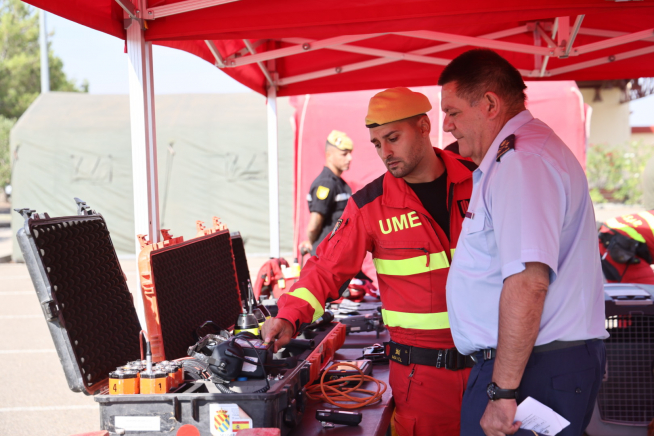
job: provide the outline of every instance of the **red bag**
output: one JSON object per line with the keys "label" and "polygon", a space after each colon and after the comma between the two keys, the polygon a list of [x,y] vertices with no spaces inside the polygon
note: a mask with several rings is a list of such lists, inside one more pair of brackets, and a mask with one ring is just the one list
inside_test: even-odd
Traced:
{"label": "red bag", "polygon": [[254,296],[257,301],[261,295],[271,296],[278,298],[289,289],[291,284],[287,284],[282,273],[281,266],[283,265],[289,267],[288,262],[282,258],[272,258],[262,265],[258,273],[256,282],[254,288]]}

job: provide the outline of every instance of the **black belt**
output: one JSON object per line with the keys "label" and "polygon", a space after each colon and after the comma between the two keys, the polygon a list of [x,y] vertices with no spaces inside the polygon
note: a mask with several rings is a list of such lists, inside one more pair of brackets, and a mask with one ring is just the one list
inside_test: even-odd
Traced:
{"label": "black belt", "polygon": [[[558,350],[578,346],[584,345],[592,342],[600,340],[598,339],[592,339],[590,340],[566,341],[554,341],[544,345],[534,346],[532,353],[539,353]],[[482,359],[485,361],[495,358],[496,354],[496,349],[491,348],[481,350],[475,355],[474,359]]]}
{"label": "black belt", "polygon": [[391,341],[384,344],[386,355],[390,360],[401,364],[407,366],[411,364],[417,364],[431,366],[448,369],[454,371],[473,367],[475,363],[473,359],[458,352],[456,348],[444,349],[428,349],[405,345]]}

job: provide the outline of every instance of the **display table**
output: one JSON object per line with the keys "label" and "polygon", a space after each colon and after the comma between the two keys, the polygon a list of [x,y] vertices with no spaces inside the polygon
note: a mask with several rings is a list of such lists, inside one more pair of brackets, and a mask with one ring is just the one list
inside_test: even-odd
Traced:
{"label": "display table", "polygon": [[[330,404],[313,400],[309,400],[302,420],[299,426],[289,434],[293,436],[320,435],[329,435],[348,436],[352,435],[381,436],[386,435],[391,421],[394,405],[390,388],[388,386],[381,402],[373,405],[356,410],[362,412],[362,423],[356,427],[337,425],[333,428],[323,428],[322,424],[315,419],[316,409],[336,408]],[[335,355],[335,359],[342,360],[354,360],[362,355],[361,347],[377,342],[376,339],[358,348],[342,348]],[[372,376],[388,384],[389,364],[375,364],[373,368]],[[368,381],[362,388],[375,389],[375,384]],[[353,337],[366,334],[347,335],[346,343]],[[374,339],[376,334],[374,332],[369,335]]]}
{"label": "display table", "polygon": [[[351,333],[346,336],[345,342],[341,349],[341,350],[346,349],[359,350],[377,343],[381,344],[390,341],[390,336],[388,330],[384,330],[384,332],[380,333],[378,339],[376,332]],[[362,356],[360,351],[357,356],[358,357]]]}

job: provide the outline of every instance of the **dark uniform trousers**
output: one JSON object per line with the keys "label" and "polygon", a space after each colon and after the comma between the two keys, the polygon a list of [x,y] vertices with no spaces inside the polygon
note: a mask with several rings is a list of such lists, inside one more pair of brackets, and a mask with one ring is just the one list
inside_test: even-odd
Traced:
{"label": "dark uniform trousers", "polygon": [[[590,421],[599,389],[605,370],[606,357],[604,341],[594,340],[579,346],[539,353],[532,353],[527,363],[519,390],[518,405],[527,397],[532,397],[550,408],[572,423],[558,434],[558,436],[581,436]],[[480,421],[489,401],[486,392],[487,385],[491,382],[495,359],[484,361],[480,353],[476,353],[478,362],[471,371],[466,391],[463,398],[461,417],[461,436],[484,436]]]}

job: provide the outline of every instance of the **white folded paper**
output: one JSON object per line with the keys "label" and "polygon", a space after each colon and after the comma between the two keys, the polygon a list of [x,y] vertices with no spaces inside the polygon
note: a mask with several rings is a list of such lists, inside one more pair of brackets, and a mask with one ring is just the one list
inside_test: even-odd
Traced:
{"label": "white folded paper", "polygon": [[561,430],[570,425],[570,422],[547,406],[536,400],[531,397],[527,397],[523,402],[518,405],[514,421],[521,421],[521,428],[528,430],[532,430],[540,434],[549,435],[553,436],[559,433]]}

